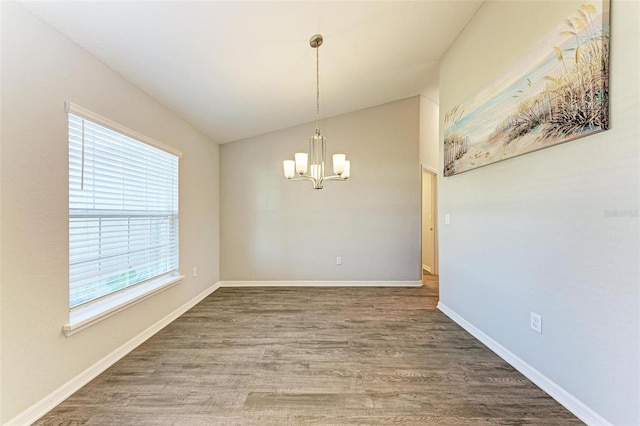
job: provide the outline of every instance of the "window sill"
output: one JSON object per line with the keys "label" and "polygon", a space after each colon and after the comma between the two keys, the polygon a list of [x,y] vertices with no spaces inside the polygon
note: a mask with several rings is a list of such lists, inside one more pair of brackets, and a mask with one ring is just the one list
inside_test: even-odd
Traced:
{"label": "window sill", "polygon": [[65,337],[69,337],[76,333],[97,323],[123,310],[144,300],[153,295],[171,287],[181,281],[185,275],[173,275],[171,276],[159,278],[112,295],[90,304],[70,311],[69,324],[62,327]]}

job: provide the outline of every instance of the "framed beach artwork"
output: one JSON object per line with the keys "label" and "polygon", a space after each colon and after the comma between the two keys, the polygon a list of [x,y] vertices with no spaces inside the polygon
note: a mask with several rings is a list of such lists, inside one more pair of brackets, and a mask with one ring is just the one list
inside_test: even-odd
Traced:
{"label": "framed beach artwork", "polygon": [[474,96],[449,110],[444,117],[444,176],[450,176],[513,157],[607,130],[609,125],[609,0],[586,1],[540,41],[519,61],[506,72]]}

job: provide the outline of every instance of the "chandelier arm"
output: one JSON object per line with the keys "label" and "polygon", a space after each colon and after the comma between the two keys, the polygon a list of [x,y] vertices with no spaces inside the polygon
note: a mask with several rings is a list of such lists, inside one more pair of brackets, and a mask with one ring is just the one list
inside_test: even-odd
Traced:
{"label": "chandelier arm", "polygon": [[296,181],[309,180],[315,183],[317,182],[317,179],[311,176],[305,175],[297,175],[296,177],[288,178],[287,179],[292,181]]}
{"label": "chandelier arm", "polygon": [[324,177],[320,179],[320,182],[329,181],[345,181],[349,178],[339,175],[334,175],[330,176]]}
{"label": "chandelier arm", "polygon": [[306,175],[299,175],[298,177],[290,178],[286,178],[289,180],[294,181],[298,181],[307,180],[312,182],[313,184],[314,189],[322,189],[323,187],[323,179],[317,179],[313,177]]}

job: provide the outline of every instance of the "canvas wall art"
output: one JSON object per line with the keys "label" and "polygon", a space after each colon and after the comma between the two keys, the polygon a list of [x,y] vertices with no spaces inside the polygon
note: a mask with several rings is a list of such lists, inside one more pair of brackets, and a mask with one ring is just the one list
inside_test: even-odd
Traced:
{"label": "canvas wall art", "polygon": [[476,95],[449,110],[444,118],[444,176],[450,176],[496,162],[606,130],[609,124],[609,0],[599,0],[584,3],[530,50],[522,59]]}

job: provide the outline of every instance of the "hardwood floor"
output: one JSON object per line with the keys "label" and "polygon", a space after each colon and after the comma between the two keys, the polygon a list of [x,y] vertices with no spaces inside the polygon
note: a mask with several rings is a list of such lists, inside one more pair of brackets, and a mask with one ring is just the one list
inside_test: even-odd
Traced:
{"label": "hardwood floor", "polygon": [[38,421],[37,425],[249,425],[354,424],[525,425],[559,425],[582,424],[578,419],[436,309],[438,289],[437,277],[427,277],[422,288],[221,288],[154,336]]}

